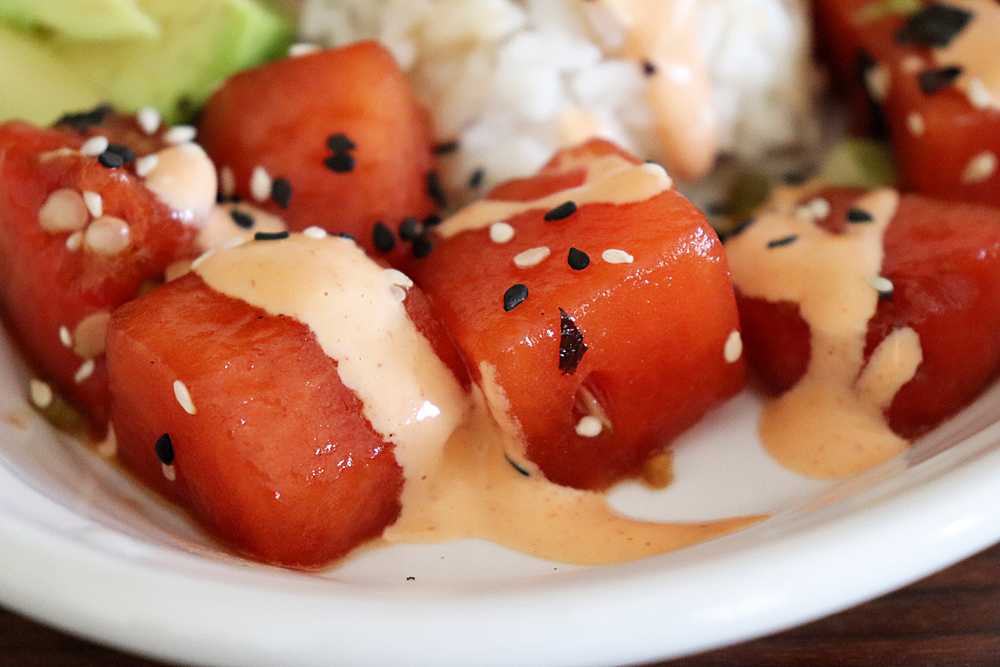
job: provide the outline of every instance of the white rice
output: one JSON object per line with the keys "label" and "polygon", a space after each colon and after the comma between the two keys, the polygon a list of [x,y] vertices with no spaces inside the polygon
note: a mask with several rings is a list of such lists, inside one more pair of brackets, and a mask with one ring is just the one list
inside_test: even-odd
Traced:
{"label": "white rice", "polygon": [[[653,133],[653,118],[644,98],[645,79],[638,64],[615,55],[615,46],[622,42],[623,29],[599,3],[576,0],[303,0],[300,25],[301,38],[331,47],[363,39],[378,39],[390,49],[431,113],[438,143],[458,142],[459,149],[442,160],[442,181],[452,196],[464,201],[504,180],[533,173],[572,135],[582,117],[596,121],[599,134],[648,159],[663,161]],[[809,58],[810,44],[804,0],[701,0],[698,38],[705,55],[721,125],[720,149],[743,160],[758,160],[770,152],[800,145],[818,134],[813,103],[817,81]]]}

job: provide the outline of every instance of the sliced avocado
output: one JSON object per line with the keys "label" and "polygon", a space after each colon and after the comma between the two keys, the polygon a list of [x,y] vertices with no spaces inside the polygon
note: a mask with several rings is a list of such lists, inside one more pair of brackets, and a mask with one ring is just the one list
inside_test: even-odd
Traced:
{"label": "sliced avocado", "polygon": [[0,0],[0,20],[24,29],[41,29],[75,39],[84,40],[106,40],[130,38],[157,38],[160,32],[157,23],[138,6],[135,0]]}
{"label": "sliced avocado", "polygon": [[841,140],[827,156],[818,175],[818,179],[827,184],[850,187],[874,188],[881,186],[894,187],[897,182],[897,166],[891,148],[887,143],[870,139],[852,139]]}
{"label": "sliced avocado", "polygon": [[183,121],[184,109],[202,102],[216,85],[228,75],[284,53],[290,40],[292,31],[291,21],[268,6],[252,0],[139,0],[139,6],[160,25],[161,37],[152,40],[138,39],[118,41],[111,45],[67,40],[57,35],[50,44],[56,53],[77,64],[80,71],[115,106],[132,112],[144,106],[155,106],[169,122]]}
{"label": "sliced avocado", "polygon": [[72,63],[48,49],[37,40],[15,29],[0,24],[0,86],[0,119],[21,119],[44,125],[50,124],[67,111],[92,108],[102,101],[102,95],[95,87],[83,78]]}

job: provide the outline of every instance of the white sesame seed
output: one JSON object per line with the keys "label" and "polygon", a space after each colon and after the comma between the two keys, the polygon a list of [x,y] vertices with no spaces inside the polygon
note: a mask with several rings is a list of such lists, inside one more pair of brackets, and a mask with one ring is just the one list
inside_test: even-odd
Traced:
{"label": "white sesame seed", "polygon": [[103,198],[99,193],[91,191],[83,191],[82,196],[87,209],[94,218],[98,218],[103,215]]}
{"label": "white sesame seed", "polygon": [[390,288],[390,292],[396,301],[402,303],[405,299],[407,294],[405,290],[401,286],[397,285],[391,285]]}
{"label": "white sesame seed", "polygon": [[389,279],[392,284],[406,288],[413,287],[413,281],[404,273],[396,269],[389,268],[384,270],[385,276]]}
{"label": "white sesame seed", "polygon": [[38,216],[39,226],[45,231],[51,233],[57,233],[80,230],[85,226],[88,219],[87,207],[83,196],[75,190],[67,188],[61,188],[50,194],[40,209]]}
{"label": "white sesame seed", "polygon": [[670,187],[673,183],[672,179],[662,165],[654,162],[645,162],[640,168],[644,171],[653,175],[662,181],[664,181],[665,187]]}
{"label": "white sesame seed", "polygon": [[867,279],[868,284],[879,293],[892,293],[894,289],[893,283],[888,279],[882,276],[874,276]]}
{"label": "white sesame seed", "polygon": [[270,198],[272,184],[272,180],[265,168],[261,166],[254,167],[251,177],[250,188],[252,197],[259,202],[263,202]]}
{"label": "white sesame seed", "polygon": [[196,414],[196,410],[187,387],[181,380],[174,380],[173,387],[175,397],[185,412],[191,415]]}
{"label": "white sesame seed", "polygon": [[514,237],[515,231],[513,227],[507,222],[500,221],[492,224],[489,229],[490,239],[494,242],[500,244],[506,243]]}
{"label": "white sesame seed", "polygon": [[165,132],[163,138],[166,143],[174,145],[187,143],[194,140],[197,135],[196,128],[190,125],[176,125]]}
{"label": "white sesame seed", "polygon": [[551,251],[547,246],[540,246],[523,251],[515,256],[514,255],[513,262],[518,268],[526,268],[537,265],[550,255]]}
{"label": "white sesame seed", "polygon": [[154,134],[159,128],[162,121],[161,115],[155,108],[149,107],[143,107],[136,114],[136,119],[142,130],[148,135]]}
{"label": "white sesame seed", "polygon": [[78,384],[83,382],[92,375],[96,367],[94,359],[86,359],[77,370],[74,376],[74,381]]}
{"label": "white sesame seed", "polygon": [[38,379],[33,378],[29,382],[29,392],[32,403],[38,408],[43,410],[51,405],[54,395],[50,385]]}
{"label": "white sesame seed", "polygon": [[159,161],[159,156],[156,154],[151,154],[139,158],[136,162],[135,167],[137,175],[144,178],[150,174],[156,167]]}
{"label": "white sesame seed", "polygon": [[724,358],[726,362],[733,363],[741,358],[743,350],[743,345],[741,335],[739,331],[733,330],[728,337],[724,346]]}
{"label": "white sesame seed", "polygon": [[914,136],[923,136],[925,129],[925,125],[923,117],[919,112],[913,112],[908,115],[906,120],[908,128]]}
{"label": "white sesame seed", "polygon": [[303,230],[303,235],[309,238],[318,240],[325,238],[327,234],[326,230],[320,227],[316,226],[310,226]]}
{"label": "white sesame seed", "polygon": [[293,58],[317,52],[321,50],[321,47],[315,44],[309,43],[295,43],[290,46],[288,50],[288,56]]}
{"label": "white sesame seed", "polygon": [[236,193],[236,179],[233,170],[230,166],[226,165],[221,167],[219,171],[220,186],[220,192],[223,197],[230,198]]}
{"label": "white sesame seed", "polygon": [[973,77],[968,80],[965,85],[965,89],[966,95],[973,107],[980,110],[990,107],[993,103],[992,94],[979,77]]}
{"label": "white sesame seed", "polygon": [[66,248],[71,251],[75,251],[81,248],[84,236],[83,231],[76,231],[66,238]]}
{"label": "white sesame seed", "polygon": [[71,334],[68,328],[64,325],[59,327],[59,336],[60,340],[65,347],[72,347],[73,343]]}
{"label": "white sesame seed", "polygon": [[602,252],[602,259],[608,263],[615,264],[632,263],[634,259],[633,256],[623,250],[617,249],[608,249]]}
{"label": "white sesame seed", "polygon": [[961,179],[963,183],[981,183],[991,178],[997,169],[997,155],[990,151],[983,151],[970,160],[963,173]]}
{"label": "white sesame seed", "polygon": [[122,219],[110,216],[100,216],[89,225],[84,233],[83,242],[87,249],[102,255],[116,255],[130,246],[130,230],[128,224]]}
{"label": "white sesame seed", "polygon": [[864,78],[866,88],[873,99],[878,102],[883,102],[886,98],[890,85],[890,71],[879,65],[875,65],[866,71]]}
{"label": "white sesame seed", "polygon": [[85,156],[95,157],[106,151],[109,145],[109,141],[106,137],[98,135],[90,138],[81,146],[80,153]]}
{"label": "white sesame seed", "polygon": [[169,481],[176,481],[176,471],[174,466],[161,463],[163,475]]}
{"label": "white sesame seed", "polygon": [[82,359],[88,359],[97,357],[105,351],[105,337],[110,316],[110,312],[100,310],[85,317],[75,327],[72,337],[75,342],[73,349],[75,354]]}
{"label": "white sesame seed", "polygon": [[799,207],[796,211],[796,215],[801,218],[814,221],[826,219],[829,216],[831,208],[829,201],[821,197],[817,197],[812,199],[804,205]]}
{"label": "white sesame seed", "polygon": [[588,415],[581,418],[577,423],[575,427],[575,431],[578,436],[591,438],[600,435],[603,429],[603,424],[600,419],[592,415]]}

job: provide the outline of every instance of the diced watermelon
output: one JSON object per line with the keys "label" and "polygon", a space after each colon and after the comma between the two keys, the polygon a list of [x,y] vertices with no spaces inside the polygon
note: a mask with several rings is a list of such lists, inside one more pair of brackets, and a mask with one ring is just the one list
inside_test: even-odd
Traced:
{"label": "diced watermelon", "polygon": [[[485,203],[518,202],[508,216],[484,221],[502,223],[451,233],[450,226],[480,205],[474,205],[431,231],[432,252],[412,265],[413,275],[443,314],[470,366],[484,384],[495,415],[514,432],[524,449],[521,454],[555,483],[596,490],[639,472],[650,457],[720,402],[741,389],[745,367],[738,353],[739,323],[727,263],[718,239],[699,211],[676,191],[658,165],[646,165],[605,142],[596,141],[560,154],[536,177],[500,185]],[[591,166],[599,164],[663,183],[664,187],[625,203],[572,203]]]}

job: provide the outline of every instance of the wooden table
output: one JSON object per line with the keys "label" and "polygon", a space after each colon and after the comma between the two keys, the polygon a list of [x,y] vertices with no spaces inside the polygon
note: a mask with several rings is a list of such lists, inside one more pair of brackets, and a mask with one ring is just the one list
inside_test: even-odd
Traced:
{"label": "wooden table", "polygon": [[[894,593],[836,615],[773,636],[700,655],[659,664],[654,667],[862,667],[967,667],[1000,665],[1000,544],[951,568]],[[0,609],[0,667],[165,667],[160,664],[100,647],[52,630]]]}

